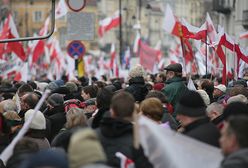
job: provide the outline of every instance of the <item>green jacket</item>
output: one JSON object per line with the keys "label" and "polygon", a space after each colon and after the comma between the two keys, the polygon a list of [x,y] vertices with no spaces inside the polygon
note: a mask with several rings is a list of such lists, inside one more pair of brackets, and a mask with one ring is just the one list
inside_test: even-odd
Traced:
{"label": "green jacket", "polygon": [[[162,90],[162,91],[165,95],[166,96],[169,103],[171,103],[175,110],[175,108],[177,103],[183,94],[187,91],[188,91],[188,89],[184,83],[183,82],[182,78],[178,77],[173,77],[173,78],[166,81],[166,85],[165,86]],[[173,117],[174,116],[177,114],[173,113]]]}

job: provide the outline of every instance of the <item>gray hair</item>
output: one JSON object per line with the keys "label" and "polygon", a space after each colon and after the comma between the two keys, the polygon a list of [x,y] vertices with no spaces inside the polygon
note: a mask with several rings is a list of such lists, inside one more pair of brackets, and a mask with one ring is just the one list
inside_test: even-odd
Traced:
{"label": "gray hair", "polygon": [[223,105],[219,104],[221,103],[214,102],[212,103],[207,107],[206,112],[209,113],[213,112],[213,111],[217,112],[221,115],[222,114],[224,109]]}
{"label": "gray hair", "polygon": [[8,99],[9,100],[6,100],[2,102],[3,104],[3,112],[12,111],[18,112],[17,111],[17,107],[16,103],[12,100]]}

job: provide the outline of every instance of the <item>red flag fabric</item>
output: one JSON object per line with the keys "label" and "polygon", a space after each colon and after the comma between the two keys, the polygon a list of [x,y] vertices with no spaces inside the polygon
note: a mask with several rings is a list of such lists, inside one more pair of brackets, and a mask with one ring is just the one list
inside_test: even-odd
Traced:
{"label": "red flag fabric", "polygon": [[140,42],[140,48],[139,52],[140,60],[140,64],[145,68],[151,71],[152,73],[153,69],[153,68],[155,64],[158,60],[158,58],[161,53],[161,51],[157,50],[154,49],[149,46],[141,41]]}
{"label": "red flag fabric", "polygon": [[100,37],[103,37],[104,33],[120,25],[121,21],[119,14],[119,11],[117,11],[117,13],[116,11],[112,17],[108,17],[100,21],[99,24],[98,33]]}
{"label": "red flag fabric", "polygon": [[242,39],[248,38],[248,32],[245,32],[241,34],[239,38]]}

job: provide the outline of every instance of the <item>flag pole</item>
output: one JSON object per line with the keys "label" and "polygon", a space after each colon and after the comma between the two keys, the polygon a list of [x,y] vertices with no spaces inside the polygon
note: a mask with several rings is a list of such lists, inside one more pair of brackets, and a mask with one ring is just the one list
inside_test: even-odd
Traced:
{"label": "flag pole", "polygon": [[181,45],[183,57],[184,58],[183,61],[185,73],[186,73],[186,69],[185,56],[185,50],[183,40],[183,35],[182,28],[183,27],[179,26],[179,30],[180,38]]}
{"label": "flag pole", "polygon": [[206,62],[205,60],[206,72],[206,77],[207,79],[208,67],[208,62],[207,64],[208,60],[208,51],[207,40],[207,36],[208,34],[206,29],[206,33],[205,44],[206,45],[205,52],[205,58]]}
{"label": "flag pole", "polygon": [[119,39],[120,37],[119,42],[119,46],[120,44],[119,49],[119,55],[120,61],[119,59],[121,66],[122,64],[122,5],[121,0],[119,0],[119,16],[120,20],[119,33]]}

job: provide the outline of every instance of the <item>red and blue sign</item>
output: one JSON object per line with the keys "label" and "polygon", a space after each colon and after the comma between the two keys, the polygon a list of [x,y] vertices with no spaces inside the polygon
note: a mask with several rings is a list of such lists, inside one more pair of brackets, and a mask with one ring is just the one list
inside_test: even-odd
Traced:
{"label": "red and blue sign", "polygon": [[75,59],[82,58],[84,55],[86,51],[86,49],[84,45],[81,41],[72,41],[72,43],[71,41],[67,47],[67,51],[69,55],[70,56]]}

